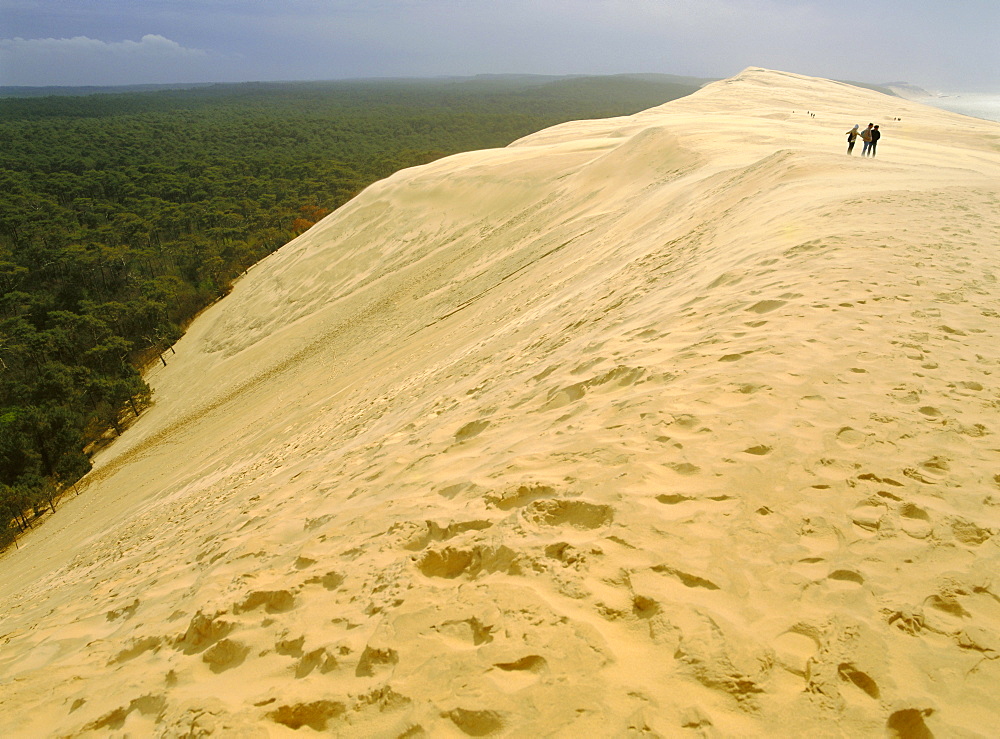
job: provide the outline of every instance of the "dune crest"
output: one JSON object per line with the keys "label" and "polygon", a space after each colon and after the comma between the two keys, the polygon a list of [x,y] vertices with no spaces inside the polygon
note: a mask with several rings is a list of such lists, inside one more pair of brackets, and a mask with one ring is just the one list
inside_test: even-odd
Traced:
{"label": "dune crest", "polygon": [[[99,457],[82,493],[0,560],[0,727],[7,736],[87,734],[288,736],[309,730],[347,736],[752,736],[803,735],[988,736],[1000,718],[995,686],[1000,682],[1000,471],[997,460],[1000,354],[1000,126],[831,81],[753,68],[679,100],[628,117],[561,124],[499,149],[456,155],[384,179],[257,266],[180,340],[168,366],[150,371],[155,405]],[[884,130],[877,158],[846,157],[844,131],[874,121]]]}

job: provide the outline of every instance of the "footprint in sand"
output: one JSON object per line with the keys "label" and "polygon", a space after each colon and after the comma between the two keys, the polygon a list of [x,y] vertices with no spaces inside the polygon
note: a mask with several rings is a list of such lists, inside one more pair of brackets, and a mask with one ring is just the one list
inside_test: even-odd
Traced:
{"label": "footprint in sand", "polygon": [[192,618],[186,631],[182,636],[174,640],[174,646],[187,654],[194,654],[202,651],[226,636],[233,630],[235,624],[219,618],[219,614],[209,616],[199,612]]}
{"label": "footprint in sand", "polygon": [[527,483],[512,487],[498,493],[489,493],[483,496],[487,504],[505,511],[517,507],[522,507],[538,499],[556,496],[556,490],[551,486],[539,483]]}
{"label": "footprint in sand", "polygon": [[951,517],[948,520],[952,533],[958,541],[968,546],[979,546],[991,538],[993,531],[986,529],[980,527],[974,523],[958,517]]}
{"label": "footprint in sand", "polygon": [[154,718],[162,714],[167,704],[166,698],[161,695],[146,695],[131,701],[127,707],[120,707],[83,726],[83,732],[97,731],[110,729],[114,731],[122,729],[131,714],[136,712],[145,717]]}
{"label": "footprint in sand", "polygon": [[843,663],[838,666],[838,674],[842,680],[854,685],[859,688],[872,699],[879,700],[881,696],[879,687],[876,681],[866,673],[857,669],[852,663]]}
{"label": "footprint in sand", "polygon": [[399,660],[398,653],[394,650],[390,648],[376,648],[368,645],[362,653],[355,671],[356,676],[361,677],[370,677],[397,664]]}
{"label": "footprint in sand", "polygon": [[326,674],[336,669],[338,665],[335,657],[328,652],[325,648],[319,648],[307,653],[303,654],[295,666],[295,676],[298,680],[307,676],[317,669],[319,670],[320,674]]}
{"label": "footprint in sand", "polygon": [[859,573],[853,570],[845,569],[838,569],[829,573],[827,577],[830,580],[847,583],[851,583],[859,585],[863,585],[865,581],[863,576]]}
{"label": "footprint in sand", "polygon": [[344,704],[336,701],[322,700],[308,703],[300,703],[283,705],[267,714],[267,718],[274,722],[295,730],[307,726],[315,731],[325,731],[330,719],[338,717],[347,710]]}
{"label": "footprint in sand", "polygon": [[457,708],[441,715],[450,719],[455,726],[469,736],[485,736],[498,733],[504,728],[504,722],[502,716],[498,712],[490,710],[472,710]]}
{"label": "footprint in sand", "polygon": [[735,362],[745,358],[743,357],[750,354],[754,352],[751,350],[738,353],[728,354],[719,357],[718,362]]}
{"label": "footprint in sand", "polygon": [[336,572],[331,571],[321,576],[315,576],[306,580],[303,584],[306,585],[317,584],[321,585],[326,589],[330,591],[336,590],[345,580],[344,576]]}
{"label": "footprint in sand", "polygon": [[494,638],[492,632],[497,628],[491,624],[485,624],[475,617],[465,619],[445,621],[432,627],[432,629],[443,637],[456,640],[463,644],[471,644],[475,646],[492,642]]}
{"label": "footprint in sand", "polygon": [[611,506],[595,504],[584,501],[559,499],[542,499],[533,502],[523,509],[522,514],[525,519],[538,525],[551,526],[567,525],[581,529],[594,529],[608,525],[613,521],[614,511]]}
{"label": "footprint in sand", "polygon": [[676,505],[687,501],[696,500],[695,498],[679,494],[661,494],[656,497],[657,501],[666,505]]}
{"label": "footprint in sand", "polygon": [[764,300],[756,303],[746,309],[747,311],[759,314],[767,313],[786,305],[786,301],[782,300]]}
{"label": "footprint in sand", "polygon": [[710,580],[666,565],[659,565],[651,567],[652,571],[669,576],[679,581],[685,586],[689,588],[702,588],[708,590],[720,590],[719,586]]}
{"label": "footprint in sand", "polygon": [[877,499],[868,499],[860,501],[850,513],[850,517],[853,524],[867,532],[874,532],[878,531],[881,525],[882,519],[886,514],[886,508],[884,504]]}
{"label": "footprint in sand", "polygon": [[537,655],[528,655],[512,662],[500,663],[495,663],[494,666],[504,671],[526,671],[536,673],[547,671],[548,664],[544,657]]}
{"label": "footprint in sand", "polygon": [[492,671],[494,679],[506,692],[515,692],[524,689],[537,682],[541,676],[549,672],[548,662],[540,655],[533,654],[508,662],[494,662]]}
{"label": "footprint in sand", "polygon": [[583,398],[586,393],[586,384],[581,382],[555,390],[550,392],[547,400],[540,410],[544,411],[556,409],[566,406]]}
{"label": "footprint in sand", "polygon": [[520,554],[503,545],[495,547],[478,545],[470,548],[457,548],[449,547],[428,550],[416,560],[416,566],[424,576],[448,579],[452,579],[463,576],[473,580],[481,573],[502,572],[509,574],[520,574]]}
{"label": "footprint in sand", "polygon": [[486,520],[475,520],[460,522],[452,522],[443,527],[436,522],[427,520],[421,525],[415,522],[407,524],[412,530],[403,544],[403,548],[413,551],[418,551],[423,549],[433,542],[446,541],[468,531],[480,531],[492,527],[493,523]]}
{"label": "footprint in sand", "polygon": [[843,427],[838,430],[836,436],[837,442],[846,447],[853,448],[861,447],[867,439],[867,435],[850,427]]}
{"label": "footprint in sand", "polygon": [[723,494],[711,496],[701,496],[697,497],[680,494],[661,494],[656,497],[657,502],[670,507],[669,512],[665,511],[661,514],[671,519],[684,520],[692,520],[700,514],[726,510],[726,506],[720,509],[717,504],[728,503],[735,499],[731,496]]}
{"label": "footprint in sand", "polygon": [[480,420],[468,423],[463,426],[456,432],[454,437],[457,444],[475,437],[484,431],[490,426],[489,420]]}
{"label": "footprint in sand", "polygon": [[701,468],[694,464],[686,462],[679,463],[666,463],[664,466],[680,475],[687,476],[695,475],[701,472]]}
{"label": "footprint in sand", "polygon": [[126,606],[107,612],[106,617],[108,621],[114,621],[120,618],[127,620],[132,617],[139,606],[141,602],[137,599],[134,599],[132,603]]}
{"label": "footprint in sand", "polygon": [[305,637],[301,636],[295,639],[281,639],[275,642],[275,652],[284,656],[289,656],[297,658],[303,656],[303,645],[305,641]]}
{"label": "footprint in sand", "polygon": [[642,368],[636,368],[620,365],[602,374],[595,376],[588,380],[552,390],[549,393],[546,401],[540,409],[542,411],[557,409],[580,400],[590,391],[604,386],[617,387],[629,386],[638,382],[645,376],[646,370]]}
{"label": "footprint in sand", "polygon": [[129,661],[148,651],[157,649],[163,644],[163,638],[152,636],[131,639],[128,647],[120,651],[109,661],[108,665]]}
{"label": "footprint in sand", "polygon": [[217,642],[203,653],[202,659],[214,673],[220,673],[239,666],[243,663],[250,651],[250,647],[236,640],[225,638]]}
{"label": "footprint in sand", "polygon": [[247,612],[263,606],[267,613],[277,613],[289,611],[295,606],[294,597],[289,590],[278,590],[276,591],[257,591],[249,593],[243,601],[233,606],[233,614],[239,614]]}
{"label": "footprint in sand", "polygon": [[928,512],[913,503],[905,503],[899,510],[901,521],[900,527],[904,533],[914,538],[921,539],[927,538],[930,534],[932,530],[931,520]]}
{"label": "footprint in sand", "polygon": [[890,715],[886,724],[887,735],[899,739],[933,739],[934,735],[926,725],[924,718],[933,714],[932,709],[918,709],[913,708],[896,711]]}
{"label": "footprint in sand", "polygon": [[778,663],[784,668],[793,674],[806,678],[809,667],[809,661],[820,649],[819,630],[804,624],[798,624],[780,635],[774,640],[773,645]]}

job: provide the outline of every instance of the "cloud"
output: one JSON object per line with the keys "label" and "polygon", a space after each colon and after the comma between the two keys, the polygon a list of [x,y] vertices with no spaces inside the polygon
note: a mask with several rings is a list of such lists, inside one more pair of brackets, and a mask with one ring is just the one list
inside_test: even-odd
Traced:
{"label": "cloud", "polygon": [[354,60],[376,74],[407,70],[414,74],[466,74],[486,71],[558,73],[602,73],[654,71],[709,75],[719,70],[732,74],[760,59],[762,53],[782,46],[783,37],[795,38],[797,48],[806,45],[831,23],[811,4],[788,0],[507,0],[502,3],[482,3],[477,0],[440,0],[422,3],[381,1],[372,3],[361,12],[315,13],[277,19],[275,26],[298,39],[298,49],[340,48],[353,50],[337,67],[344,70]]}
{"label": "cloud", "polygon": [[137,41],[106,42],[86,37],[31,39],[16,38],[0,40],[0,84],[25,86],[42,85],[89,85],[100,79],[102,84],[128,84],[140,79],[144,82],[192,82],[210,80],[212,55],[203,50],[188,48],[160,35],[148,34]]}
{"label": "cloud", "polygon": [[898,79],[944,89],[991,89],[1000,84],[995,28],[1000,20],[1000,1],[966,0],[955,5],[933,0],[890,0],[845,6],[833,0],[469,0],[191,0],[59,0],[0,0],[7,40],[0,40],[0,85],[74,85],[310,79],[407,75],[421,76],[493,72],[574,73],[665,72],[709,77],[733,75],[748,66],[761,66],[819,76],[875,82]]}

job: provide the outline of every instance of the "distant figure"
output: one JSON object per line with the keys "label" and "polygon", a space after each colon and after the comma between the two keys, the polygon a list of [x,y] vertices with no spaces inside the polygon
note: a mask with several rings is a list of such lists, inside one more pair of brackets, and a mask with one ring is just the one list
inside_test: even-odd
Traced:
{"label": "distant figure", "polygon": [[872,146],[872,136],[873,124],[869,122],[868,126],[860,135],[864,143],[863,145],[862,156],[867,156]]}
{"label": "distant figure", "polygon": [[871,133],[871,142],[869,148],[869,156],[873,157],[875,156],[876,148],[877,143],[881,136],[878,125],[875,125]]}
{"label": "distant figure", "polygon": [[851,130],[846,133],[848,142],[847,154],[851,156],[855,143],[856,139],[859,134],[859,125],[855,124]]}

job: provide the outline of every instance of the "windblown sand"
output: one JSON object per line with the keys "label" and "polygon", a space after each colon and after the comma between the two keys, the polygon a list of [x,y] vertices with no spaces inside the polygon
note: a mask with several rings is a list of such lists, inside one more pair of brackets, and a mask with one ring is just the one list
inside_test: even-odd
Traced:
{"label": "windblown sand", "polygon": [[[156,404],[100,456],[80,492],[0,560],[0,735],[19,737],[104,734],[139,736],[555,736],[996,736],[1000,708],[1000,126],[822,79],[751,68],[684,99],[630,117],[562,124],[500,149],[454,156],[383,180],[250,271],[231,295],[204,313],[150,377]],[[873,121],[884,131],[876,159],[845,156],[847,129]]]}

